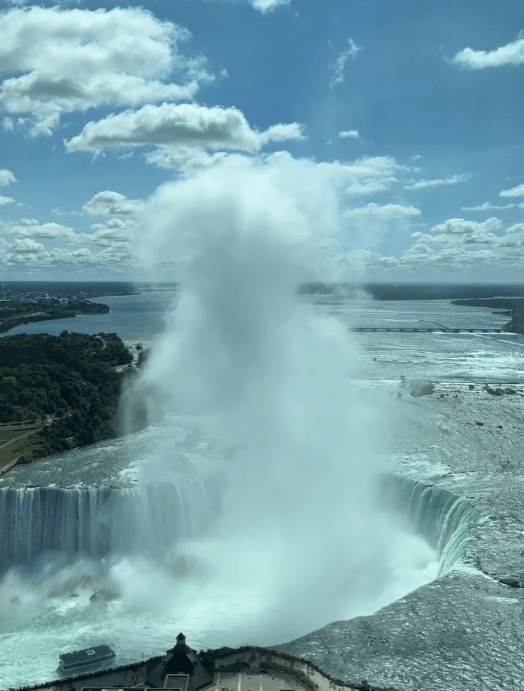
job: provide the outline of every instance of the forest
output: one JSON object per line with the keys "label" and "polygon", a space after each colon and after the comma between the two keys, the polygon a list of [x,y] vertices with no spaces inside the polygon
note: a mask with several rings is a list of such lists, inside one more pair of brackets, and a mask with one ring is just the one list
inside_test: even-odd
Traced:
{"label": "forest", "polygon": [[32,335],[22,334],[0,338],[0,427],[32,422],[37,430],[28,437],[24,453],[18,462],[26,462],[73,448],[118,436],[117,419],[118,405],[124,380],[137,372],[132,364],[134,357],[116,333],[89,335],[64,331],[58,337],[45,334]]}

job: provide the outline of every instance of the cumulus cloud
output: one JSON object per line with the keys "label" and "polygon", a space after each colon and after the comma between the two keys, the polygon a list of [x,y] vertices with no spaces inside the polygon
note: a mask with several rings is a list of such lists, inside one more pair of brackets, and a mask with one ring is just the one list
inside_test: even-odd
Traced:
{"label": "cumulus cloud", "polygon": [[7,205],[13,203],[14,203],[15,199],[11,197],[5,196],[0,195],[0,206]]}
{"label": "cumulus cloud", "polygon": [[451,61],[459,66],[470,69],[482,69],[490,67],[499,67],[507,65],[519,65],[524,63],[524,36],[521,31],[517,40],[490,51],[480,50],[474,50],[469,47],[465,48],[454,56]]}
{"label": "cumulus cloud", "polygon": [[497,210],[502,210],[512,208],[514,208],[517,204],[511,203],[501,206],[494,205],[489,202],[485,202],[482,204],[477,206],[471,207],[462,207],[461,210],[474,211]]}
{"label": "cumulus cloud", "polygon": [[387,178],[383,178],[380,180],[370,180],[362,182],[353,183],[347,188],[346,193],[349,195],[361,195],[374,194],[386,191],[389,189],[392,183],[397,181],[395,177],[391,177]]}
{"label": "cumulus cloud", "polygon": [[[56,7],[36,7],[13,9],[0,15],[0,69],[9,75],[0,88],[0,104],[8,113],[34,115],[32,134],[49,134],[57,125],[62,112],[81,111],[100,105],[135,105],[152,101],[169,101],[193,98],[201,81],[209,78],[200,60],[188,60],[179,54],[178,45],[191,36],[187,30],[172,23],[159,20],[143,8],[117,8],[109,10],[63,9]],[[182,83],[173,83],[173,75]]]}
{"label": "cumulus cloud", "polygon": [[0,169],[0,186],[7,186],[16,182],[17,182],[15,175],[9,170],[5,169]]}
{"label": "cumulus cloud", "polygon": [[369,276],[389,277],[395,280],[407,275],[415,277],[419,280],[431,276],[436,279],[446,274],[464,279],[478,280],[480,275],[494,279],[500,277],[501,272],[515,279],[520,276],[522,266],[524,262],[524,223],[516,223],[504,230],[501,220],[494,217],[482,222],[477,222],[464,219],[450,219],[433,227],[429,233],[413,232],[414,244],[398,256],[383,255],[376,251],[361,250],[341,256],[339,260],[349,266],[357,266]]}
{"label": "cumulus cloud", "polygon": [[265,131],[259,134],[259,142],[261,146],[271,142],[292,141],[290,140],[299,141],[306,138],[303,132],[303,127],[300,123],[296,123],[282,124],[278,124],[271,126]]}
{"label": "cumulus cloud", "polygon": [[465,182],[469,178],[469,174],[461,174],[460,175],[456,175],[447,178],[429,179],[414,181],[409,181],[409,184],[405,185],[403,189],[415,190],[445,185],[450,185]]}
{"label": "cumulus cloud", "polygon": [[345,213],[345,217],[349,218],[360,217],[372,217],[393,218],[419,216],[421,214],[421,210],[412,206],[405,206],[391,203],[380,206],[374,203],[369,203],[364,207],[359,207],[347,210]]}
{"label": "cumulus cloud", "polygon": [[352,38],[348,39],[349,47],[339,55],[335,61],[330,67],[332,74],[331,85],[332,87],[344,81],[344,73],[346,64],[349,59],[355,59],[358,53],[362,48],[356,45]]}
{"label": "cumulus cloud", "polygon": [[159,106],[147,105],[136,111],[129,111],[109,116],[97,122],[89,122],[79,135],[66,142],[67,151],[87,151],[98,152],[111,147],[146,146],[164,146],[201,147],[215,149],[231,149],[255,151],[268,142],[303,138],[302,127],[297,123],[276,125],[261,133],[252,129],[241,111],[235,108],[207,107],[192,103],[188,104],[171,104],[165,103]]}
{"label": "cumulus cloud", "polygon": [[338,137],[341,138],[349,138],[358,140],[360,138],[359,131],[357,130],[346,130],[348,131],[343,131],[339,132]]}
{"label": "cumulus cloud", "polygon": [[75,244],[82,241],[83,237],[71,228],[54,222],[46,223],[40,223],[34,219],[22,219],[18,221],[0,223],[0,230],[6,234],[20,238],[35,238],[60,239]]}
{"label": "cumulus cloud", "polygon": [[128,216],[133,215],[138,212],[144,203],[140,200],[129,200],[126,196],[114,191],[105,190],[94,195],[83,207],[83,212],[90,215],[107,216]]}
{"label": "cumulus cloud", "polygon": [[434,226],[431,230],[432,233],[438,233],[450,235],[459,235],[477,238],[483,238],[485,234],[493,232],[500,229],[502,225],[502,221],[496,217],[492,217],[483,222],[477,222],[459,218],[450,219],[443,223]]}
{"label": "cumulus cloud", "polygon": [[513,188],[506,190],[502,190],[499,194],[499,196],[504,197],[509,197],[511,198],[524,196],[524,184],[521,184]]}
{"label": "cumulus cloud", "polygon": [[248,0],[249,3],[257,10],[263,13],[270,12],[280,7],[288,5],[290,2],[290,0]]}
{"label": "cumulus cloud", "polygon": [[346,183],[345,193],[349,195],[363,195],[387,191],[393,183],[397,182],[396,173],[406,169],[390,156],[363,156],[352,162],[341,163],[337,161],[329,163],[319,163],[319,167],[327,171]]}
{"label": "cumulus cloud", "polygon": [[[6,264],[47,267],[72,265],[76,267],[87,266],[93,267],[110,266],[115,270],[134,265],[134,260],[128,248],[128,233],[124,222],[119,219],[109,219],[105,225],[101,224],[91,233],[78,233],[72,228],[54,223],[40,223],[34,219],[22,219],[15,222],[0,222],[0,233],[8,237],[14,236],[12,242],[8,242],[5,237],[0,237],[1,261]],[[90,247],[103,247],[98,251],[93,251]],[[120,221],[124,227],[124,231],[117,225]]]}

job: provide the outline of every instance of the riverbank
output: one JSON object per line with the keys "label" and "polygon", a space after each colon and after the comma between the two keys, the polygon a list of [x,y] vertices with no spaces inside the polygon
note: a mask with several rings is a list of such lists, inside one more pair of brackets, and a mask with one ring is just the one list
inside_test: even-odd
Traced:
{"label": "riverbank", "polygon": [[2,394],[0,400],[0,423],[11,425],[24,422],[38,427],[34,434],[28,435],[23,448],[15,442],[9,446],[10,456],[2,460],[9,462],[16,454],[19,462],[28,462],[74,448],[113,438],[118,435],[118,407],[124,379],[135,371],[133,366],[134,356],[115,333],[109,334],[102,333],[92,336],[64,331],[59,337],[46,334],[6,336],[0,340],[0,383]]}
{"label": "riverbank", "polygon": [[[6,316],[2,319],[2,313],[10,312],[13,308],[6,307],[6,302],[0,312],[0,333],[5,333],[18,326],[35,322],[76,317],[79,314],[106,314],[110,312],[109,306],[105,304],[92,302],[85,300],[79,300],[75,301],[68,301],[67,309],[57,309],[46,311],[36,311]],[[7,305],[12,304],[7,301]]]}
{"label": "riverbank", "polygon": [[485,307],[495,309],[501,309],[508,310],[513,318],[501,328],[505,331],[513,333],[524,334],[524,299],[520,298],[473,298],[469,299],[452,300],[451,303],[455,305],[473,307]]}

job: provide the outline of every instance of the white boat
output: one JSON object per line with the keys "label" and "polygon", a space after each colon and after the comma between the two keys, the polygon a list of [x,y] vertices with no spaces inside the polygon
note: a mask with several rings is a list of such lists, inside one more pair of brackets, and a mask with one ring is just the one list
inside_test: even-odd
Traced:
{"label": "white boat", "polygon": [[108,666],[113,663],[116,658],[115,652],[106,644],[97,646],[59,655],[59,669],[62,674],[71,674],[80,673],[95,667]]}

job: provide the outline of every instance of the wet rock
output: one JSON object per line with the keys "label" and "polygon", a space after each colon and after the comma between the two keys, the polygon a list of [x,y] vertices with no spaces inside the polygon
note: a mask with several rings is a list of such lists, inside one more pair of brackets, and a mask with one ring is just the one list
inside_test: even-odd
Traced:
{"label": "wet rock", "polygon": [[119,597],[117,593],[114,593],[105,589],[101,588],[92,594],[89,599],[91,603],[109,602]]}
{"label": "wet rock", "polygon": [[484,388],[486,392],[492,395],[499,396],[503,395],[504,391],[499,387],[495,388],[493,388],[486,384]]}
{"label": "wet rock", "polygon": [[431,381],[427,380],[422,380],[420,381],[412,381],[410,384],[411,388],[410,392],[411,396],[415,397],[419,397],[433,394],[435,390],[435,386]]}

